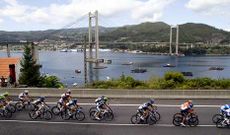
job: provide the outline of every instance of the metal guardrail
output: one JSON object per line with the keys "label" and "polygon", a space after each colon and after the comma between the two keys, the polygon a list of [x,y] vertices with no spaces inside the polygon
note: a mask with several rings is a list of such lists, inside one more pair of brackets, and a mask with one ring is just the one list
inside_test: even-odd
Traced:
{"label": "metal guardrail", "polygon": [[[201,98],[206,99],[204,98],[211,99],[209,98],[222,99],[230,99],[230,90],[159,90],[139,89],[72,89],[72,95],[76,97],[97,97],[103,95],[113,98],[166,98],[164,99],[171,98]],[[56,89],[50,88],[52,89],[44,88],[0,88],[0,93],[7,91],[12,95],[15,96],[25,90],[29,90],[31,96],[39,96],[56,97],[60,97],[60,96],[66,89]]]}

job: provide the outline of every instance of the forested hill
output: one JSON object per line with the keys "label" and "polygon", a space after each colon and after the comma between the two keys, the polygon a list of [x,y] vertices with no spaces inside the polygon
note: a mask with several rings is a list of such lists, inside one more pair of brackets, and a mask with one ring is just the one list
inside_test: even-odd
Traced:
{"label": "forested hill", "polygon": [[[146,41],[167,42],[169,41],[169,37],[170,27],[168,24],[161,22],[152,23],[146,22],[148,23],[144,23],[137,25],[133,25],[121,27],[107,33],[101,35],[101,39],[103,40],[112,41]],[[193,43],[197,42],[210,43],[230,43],[230,32],[228,32],[203,24],[187,23],[179,26],[179,30],[180,42]],[[174,34],[173,40],[175,41],[176,30],[174,28],[173,31],[173,36]]]}
{"label": "forested hill", "polygon": [[[148,22],[135,25],[129,25],[121,27],[105,28],[107,27],[100,27],[100,41],[123,42],[145,42],[143,41],[150,42],[169,42],[169,37],[170,25],[163,22],[157,22],[153,23]],[[223,44],[230,43],[230,32],[225,31],[205,24],[190,23],[186,23],[179,26],[180,27],[179,32],[180,37],[179,41],[187,43],[195,43],[199,42],[206,43],[214,43]],[[17,41],[22,40],[37,41],[46,39],[55,40],[66,40],[75,41],[79,39],[88,32],[87,28],[78,28],[76,29],[70,29],[52,30],[40,31],[18,32],[12,32],[0,31],[0,42],[7,41]],[[174,42],[176,33],[175,28],[173,32],[174,36]]]}

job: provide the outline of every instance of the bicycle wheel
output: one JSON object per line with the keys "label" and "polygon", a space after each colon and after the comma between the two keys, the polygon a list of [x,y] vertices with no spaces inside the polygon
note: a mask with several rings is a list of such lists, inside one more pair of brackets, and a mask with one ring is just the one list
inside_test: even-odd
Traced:
{"label": "bicycle wheel", "polygon": [[24,107],[21,101],[20,101],[16,103],[15,106],[17,110],[17,111],[21,111],[23,108]]}
{"label": "bicycle wheel", "polygon": [[32,119],[37,119],[38,115],[37,116],[36,111],[30,111],[29,113],[29,117]]}
{"label": "bicycle wheel", "polygon": [[130,118],[132,124],[139,124],[140,122],[140,117],[136,114],[135,114],[131,116],[131,120]]}
{"label": "bicycle wheel", "polygon": [[6,110],[3,111],[3,113],[4,117],[9,118],[13,117],[12,116],[12,112],[6,109]]}
{"label": "bicycle wheel", "polygon": [[70,115],[68,113],[66,109],[65,111],[63,111],[61,112],[61,116],[63,120],[69,120],[70,119]]}
{"label": "bicycle wheel", "polygon": [[223,125],[224,123],[223,124],[224,118],[221,119],[218,119],[217,123],[216,121],[216,127],[219,128],[223,128],[225,126]]}
{"label": "bicycle wheel", "polygon": [[95,117],[95,115],[96,111],[91,111],[90,113],[90,117],[92,120],[96,120]]}
{"label": "bicycle wheel", "polygon": [[114,114],[111,112],[106,112],[106,114],[105,112],[103,116],[106,121],[112,121],[114,118]]}
{"label": "bicycle wheel", "polygon": [[197,126],[199,124],[199,120],[197,115],[193,114],[192,113],[189,117],[188,122],[189,126]]}
{"label": "bicycle wheel", "polygon": [[147,119],[147,123],[150,125],[156,124],[157,120],[155,116],[154,115],[150,115]]}
{"label": "bicycle wheel", "polygon": [[44,119],[48,120],[52,119],[52,115],[51,111],[47,110],[48,111],[43,112],[43,115]]}
{"label": "bicycle wheel", "polygon": [[215,114],[212,118],[212,122],[215,123],[217,123],[218,120],[223,118],[224,116],[221,114]]}
{"label": "bicycle wheel", "polygon": [[83,121],[85,118],[85,114],[81,111],[79,111],[75,113],[75,119],[77,119],[79,121]]}
{"label": "bicycle wheel", "polygon": [[160,113],[158,112],[153,112],[153,114],[154,114],[157,121],[159,121],[161,117]]}
{"label": "bicycle wheel", "polygon": [[60,113],[60,109],[57,105],[53,107],[52,106],[51,112],[55,115],[59,115]]}
{"label": "bicycle wheel", "polygon": [[173,123],[172,121],[173,125],[178,126],[182,125],[180,123],[182,122],[183,118],[183,117],[181,113],[176,113],[173,117]]}
{"label": "bicycle wheel", "polygon": [[7,108],[10,112],[15,113],[16,111],[16,109],[14,105],[10,104],[9,103],[6,107],[6,110]]}
{"label": "bicycle wheel", "polygon": [[91,111],[96,111],[97,110],[96,106],[94,106],[89,109],[89,113],[93,112]]}

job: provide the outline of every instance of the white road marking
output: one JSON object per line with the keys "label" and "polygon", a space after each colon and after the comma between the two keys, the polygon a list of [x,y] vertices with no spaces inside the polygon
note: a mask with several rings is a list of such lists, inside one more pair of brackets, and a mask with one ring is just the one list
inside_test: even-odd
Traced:
{"label": "white road marking", "polygon": [[[89,125],[104,126],[150,126],[165,127],[175,127],[174,125],[170,124],[157,124],[153,125],[143,124],[128,124],[112,123],[84,123],[68,122],[61,122],[45,121],[34,121],[18,120],[0,120],[0,122],[6,122],[11,123],[9,122],[25,123],[29,123],[33,124],[33,123],[37,124],[35,123],[42,124],[59,124],[74,125]],[[215,125],[198,125],[198,127],[215,127]]]}

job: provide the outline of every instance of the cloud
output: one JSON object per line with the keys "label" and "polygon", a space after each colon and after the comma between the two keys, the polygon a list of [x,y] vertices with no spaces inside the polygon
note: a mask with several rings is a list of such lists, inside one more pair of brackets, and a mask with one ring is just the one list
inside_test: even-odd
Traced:
{"label": "cloud", "polygon": [[197,12],[208,15],[230,15],[229,12],[230,0],[190,0],[185,6],[189,9],[194,10],[192,11]]}
{"label": "cloud", "polygon": [[101,16],[111,18],[121,15],[127,15],[126,19],[130,19],[134,20],[138,22],[149,21],[156,21],[160,19],[163,15],[163,10],[171,3],[176,0],[117,0],[69,0],[69,3],[61,4],[55,4],[55,3],[45,6],[39,8],[39,7],[19,3],[19,0],[3,0],[6,4],[0,10],[1,13],[0,17],[7,17],[17,22],[22,23],[34,23],[48,25],[63,25],[75,20],[83,15],[88,13],[89,11],[93,11],[98,10]]}

